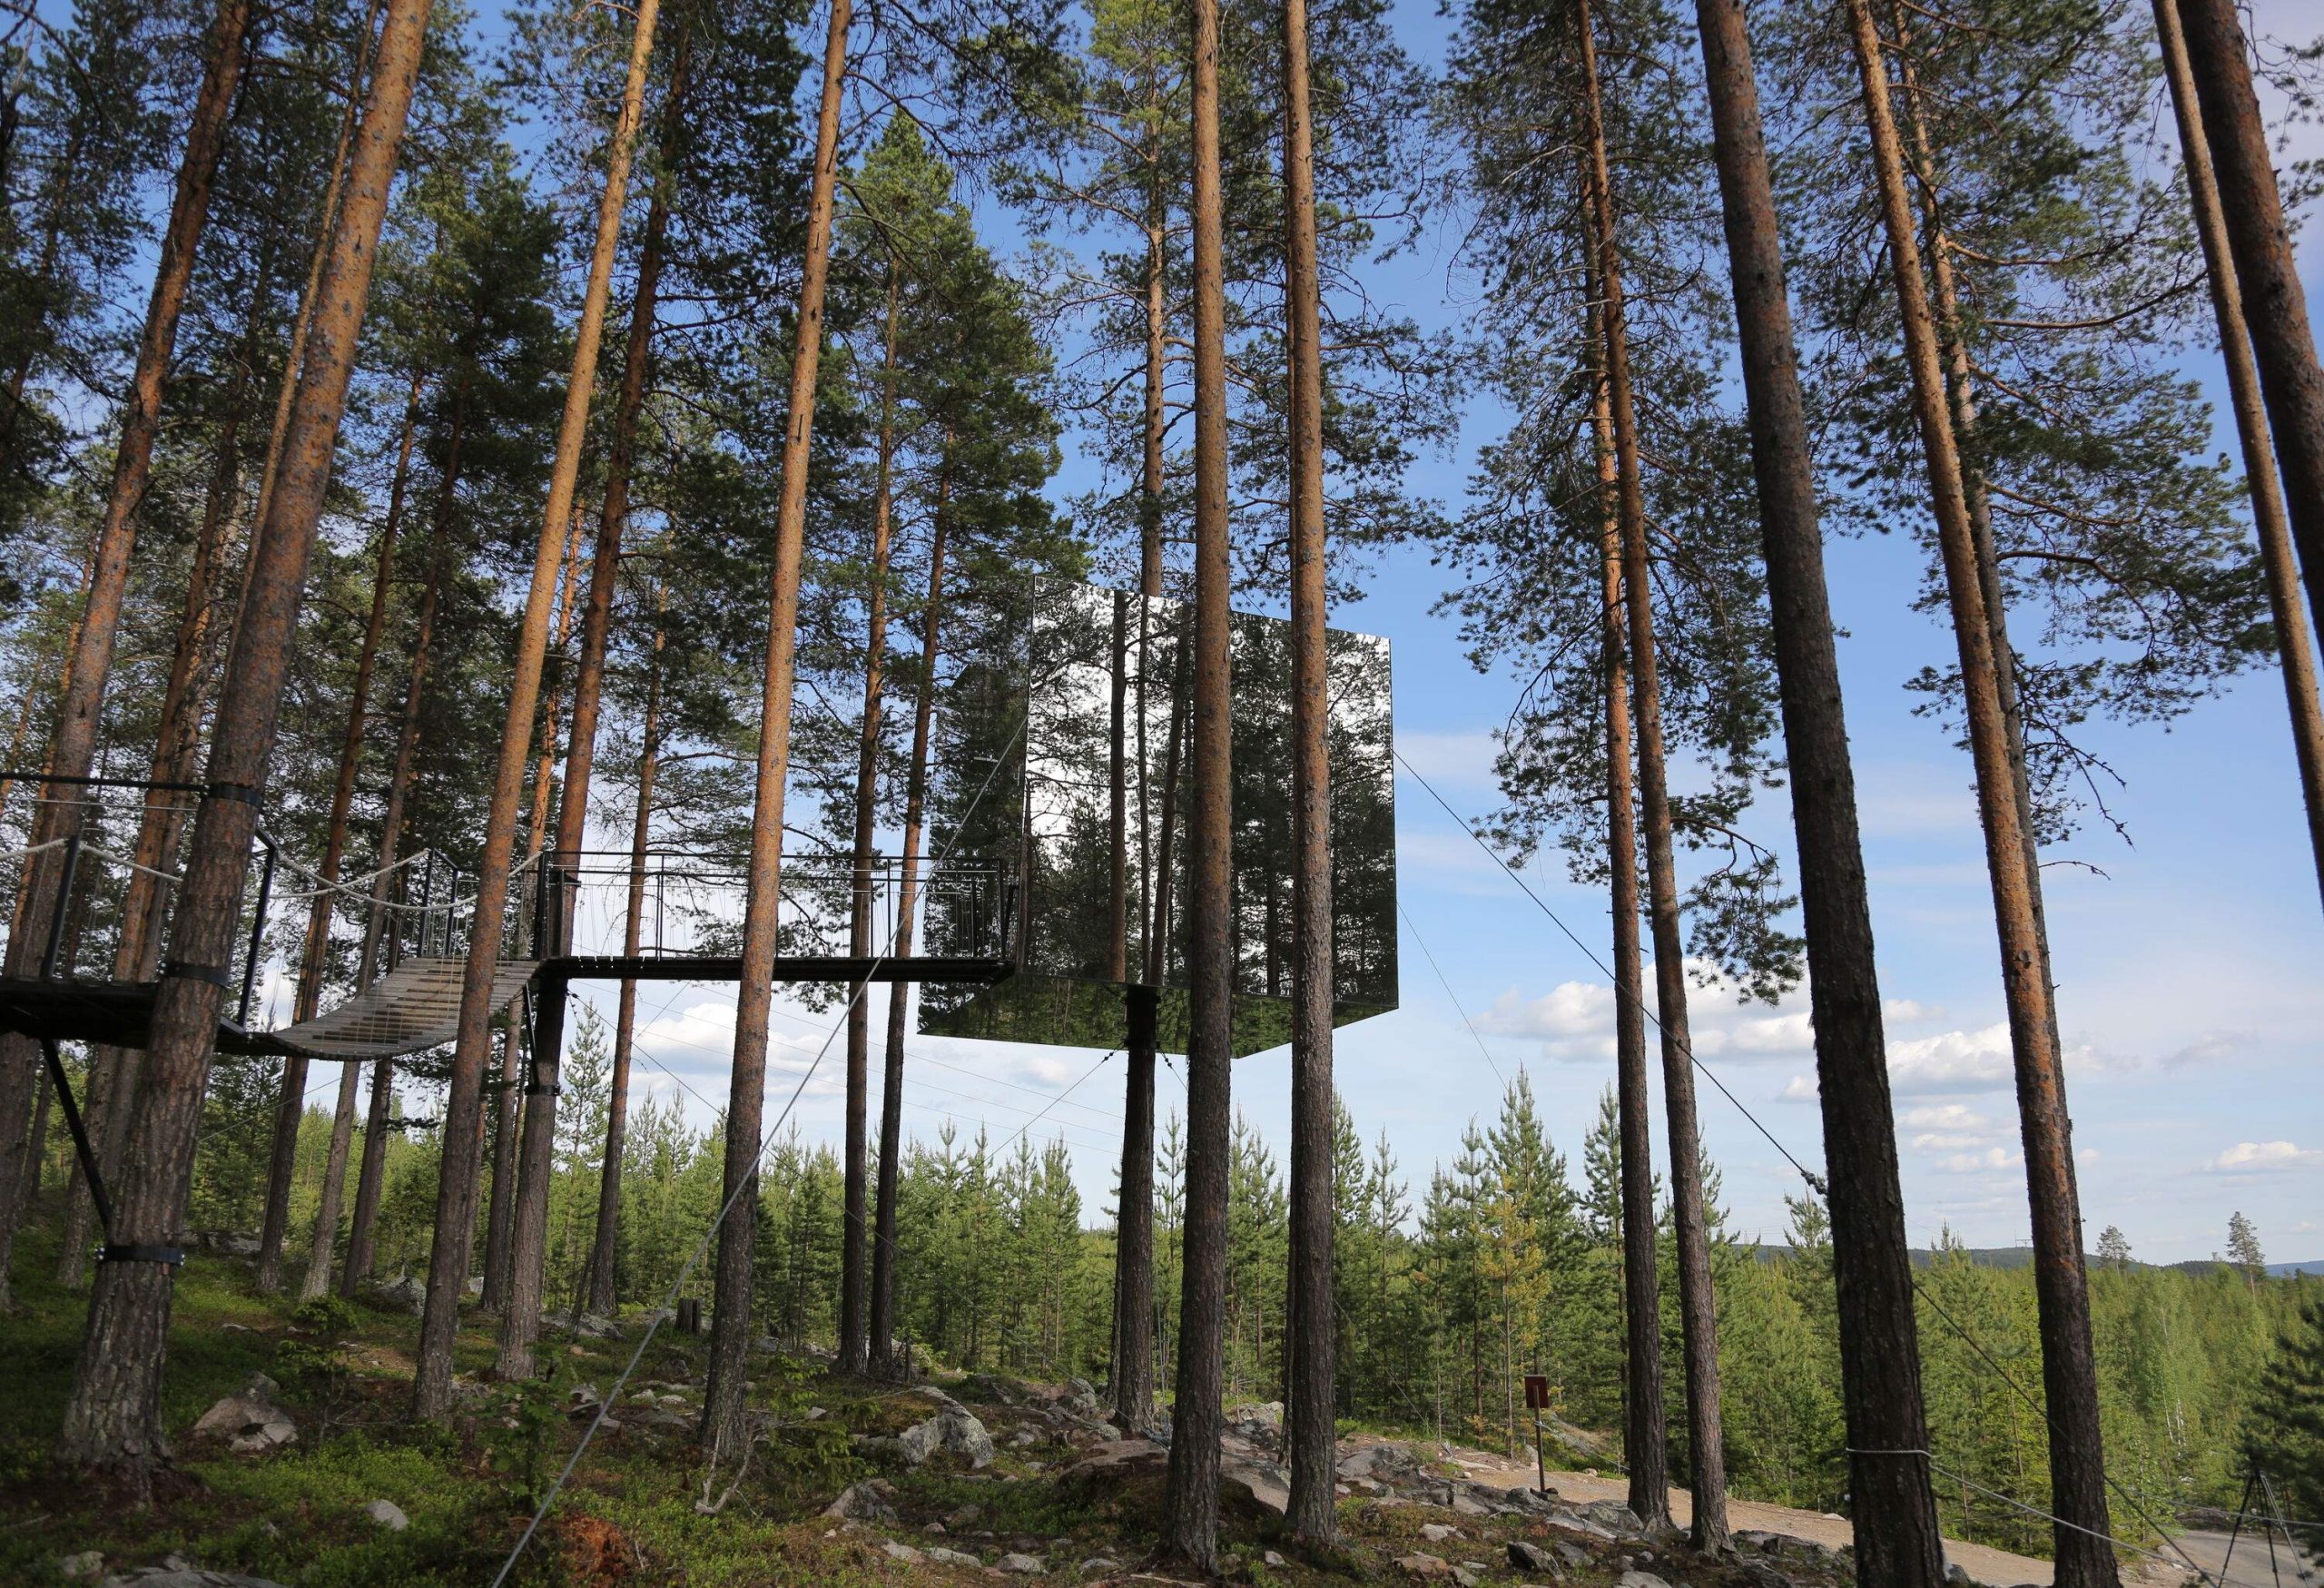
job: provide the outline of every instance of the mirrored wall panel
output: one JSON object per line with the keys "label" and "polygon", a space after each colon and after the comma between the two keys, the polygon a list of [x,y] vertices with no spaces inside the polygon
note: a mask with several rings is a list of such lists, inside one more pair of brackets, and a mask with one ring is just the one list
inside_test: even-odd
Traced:
{"label": "mirrored wall panel", "polygon": [[[948,694],[931,772],[931,853],[988,856],[1007,871],[1007,938],[1019,971],[991,987],[929,985],[921,991],[921,1027],[927,1033],[1118,1047],[1127,1032],[1121,987],[1130,981],[1159,987],[1162,1048],[1182,1050],[1186,1029],[1185,871],[1191,605],[1042,580],[1011,601],[989,654],[966,660]],[[1241,1055],[1287,1042],[1292,972],[1291,646],[1286,621],[1237,613],[1233,618],[1234,756],[1233,913],[1236,962],[1236,1049]],[[1329,635],[1335,991],[1339,1024],[1385,1011],[1398,1000],[1389,646],[1379,637],[1335,630]],[[925,952],[948,953],[970,923],[949,921],[941,899],[929,902]]]}

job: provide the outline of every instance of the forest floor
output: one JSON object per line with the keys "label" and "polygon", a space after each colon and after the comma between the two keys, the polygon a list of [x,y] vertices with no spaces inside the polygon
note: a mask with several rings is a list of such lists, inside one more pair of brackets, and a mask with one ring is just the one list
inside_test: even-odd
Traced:
{"label": "forest floor", "polygon": [[[1836,1550],[1851,1542],[1852,1524],[1839,1515],[1730,1497],[1728,1507],[1730,1526],[1737,1530],[1759,1530],[1804,1539]],[[1983,1544],[1947,1538],[1945,1544],[1946,1563],[1958,1566],[1980,1583],[2047,1587],[2053,1581],[2052,1563]],[[1534,1482],[1535,1467],[1480,1450],[1452,1447],[1448,1458],[1484,1484],[1503,1485]],[[1552,1468],[1547,1474],[1548,1484],[1561,1496],[1580,1501],[1625,1500],[1628,1485],[1624,1478],[1600,1475],[1595,1470],[1564,1471]],[[1669,1490],[1669,1502],[1674,1517],[1682,1526],[1692,1522],[1692,1497],[1684,1487]],[[2157,1568],[2158,1574],[2143,1578],[2126,1567],[2125,1580],[2174,1585],[2187,1574]]]}
{"label": "forest floor", "polygon": [[[1099,1588],[1188,1580],[1152,1565],[1165,1458],[1157,1446],[1118,1438],[1082,1385],[1046,1386],[981,1374],[906,1388],[835,1376],[822,1362],[762,1346],[749,1396],[758,1434],[743,1471],[706,1467],[695,1439],[707,1340],[659,1330],[616,1395],[613,1388],[644,1329],[634,1320],[620,1337],[580,1337],[552,1327],[541,1346],[547,1377],[523,1386],[490,1384],[491,1319],[470,1315],[458,1339],[459,1405],[448,1419],[417,1425],[407,1415],[417,1322],[408,1303],[299,1305],[254,1292],[247,1262],[197,1254],[177,1279],[163,1414],[176,1455],[143,1509],[127,1494],[52,1468],[45,1455],[67,1398],[86,1297],[52,1283],[54,1236],[37,1222],[18,1242],[16,1307],[0,1318],[0,1582],[192,1587],[259,1583],[323,1588],[419,1583],[490,1584],[608,1394],[601,1427],[507,1583],[535,1585],[685,1584],[685,1588],[959,1588],[1011,1581]],[[1426,1452],[1366,1434],[1344,1442],[1339,1545],[1312,1551],[1282,1534],[1283,1474],[1268,1407],[1233,1413],[1226,1449],[1220,1579],[1257,1588],[1846,1588],[1845,1525],[1808,1513],[1738,1504],[1738,1526],[1762,1529],[1740,1553],[1714,1559],[1626,1527],[1619,1485],[1581,1474],[1553,1474],[1554,1500],[1531,1494],[1531,1473],[1480,1452]],[[1984,1583],[2047,1583],[2044,1563],[1964,1545],[1959,1562]],[[263,1374],[254,1402],[194,1426]]]}

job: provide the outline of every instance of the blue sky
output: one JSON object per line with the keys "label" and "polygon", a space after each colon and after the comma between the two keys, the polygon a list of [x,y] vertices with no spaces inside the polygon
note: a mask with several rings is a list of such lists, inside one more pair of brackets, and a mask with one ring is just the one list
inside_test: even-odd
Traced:
{"label": "blue sky", "polygon": [[[2097,729],[2093,737],[2128,784],[2111,801],[2133,841],[2085,832],[2065,853],[2104,871],[2052,865],[2045,878],[2088,1238],[2114,1223],[2151,1261],[2204,1257],[2221,1248],[2230,1211],[2247,1212],[2276,1259],[2324,1257],[2324,1109],[2316,967],[2324,935],[2276,674],[2251,675],[2167,731]],[[2022,1243],[2027,1226],[1994,943],[1966,759],[1939,725],[1912,715],[1904,681],[1952,652],[1940,623],[1911,610],[1920,554],[1897,539],[1834,540],[1828,557],[1866,846],[1912,1238],[1925,1245],[1947,1224],[1974,1245]],[[1596,970],[1408,777],[1399,784],[1403,1007],[1339,1033],[1338,1081],[1367,1141],[1384,1128],[1416,1192],[1472,1119],[1492,1114],[1506,1076],[1527,1070],[1555,1142],[1572,1158],[1611,1072],[1611,993]],[[944,1122],[1068,1141],[1093,1222],[1108,1199],[1120,1122],[1120,1063],[1093,1052],[921,1039],[906,1081],[907,1128],[931,1135]],[[1471,671],[1451,624],[1430,612],[1443,582],[1421,551],[1387,557],[1363,598],[1333,619],[1393,640],[1399,747],[1463,814],[1483,814],[1496,800],[1489,763],[1511,687]],[[1804,996],[1771,1010],[1703,992],[1694,1005],[1698,1052],[1776,1137],[1813,1165],[1821,1153]],[[642,1089],[695,1088],[697,1119],[722,1092],[731,1045],[731,988],[646,988],[641,1004]],[[1702,1128],[1738,1228],[1777,1237],[1797,1178],[1736,1109],[1704,1087]],[[1433,242],[1374,275],[1373,291],[1433,326],[1461,312],[1443,246]],[[1243,1060],[1234,1071],[1237,1105],[1280,1152],[1288,1134],[1287,1062],[1280,1051]],[[823,1044],[831,1018],[779,1007],[770,1079],[771,1119]],[[1609,932],[1602,896],[1568,885],[1555,859],[1531,873],[1532,887],[1586,940],[1601,946]],[[808,1084],[794,1119],[803,1136],[837,1141],[842,1124],[837,1043]],[[1474,444],[1492,433],[1497,416],[1477,409],[1457,451],[1420,469],[1416,488],[1457,505]],[[1432,60],[1443,40],[1432,5],[1406,3],[1398,15],[1410,48]],[[2286,34],[2302,27],[2300,0],[2260,0],[2260,28]],[[1754,832],[1788,851],[1788,819],[1778,794],[1762,805]],[[2324,301],[2324,242],[2310,240],[2305,262],[2311,300]],[[1160,1080],[1166,1113],[1184,1098],[1175,1070]],[[2188,366],[2218,393],[2213,360]]]}

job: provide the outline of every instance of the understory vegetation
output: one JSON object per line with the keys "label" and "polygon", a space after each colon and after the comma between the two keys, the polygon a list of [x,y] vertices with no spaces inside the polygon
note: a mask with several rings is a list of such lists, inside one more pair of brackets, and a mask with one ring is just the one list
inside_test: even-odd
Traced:
{"label": "understory vegetation", "polygon": [[[1335,1153],[1339,1412],[1344,1423],[1529,1456],[1532,1435],[1521,1377],[1547,1375],[1557,1398],[1551,1461],[1619,1471],[1623,1376],[1616,1129],[1610,1097],[1571,1155],[1551,1139],[1521,1070],[1493,1118],[1472,1124],[1459,1159],[1417,1178],[1341,1108]],[[1053,1379],[1107,1376],[1114,1245],[1106,1208],[1083,1205],[1063,1137],[965,1135],[949,1122],[902,1161],[899,1333],[924,1364]],[[2267,1408],[2306,1404],[2265,1386],[2301,1372],[2298,1355],[2273,1367],[2303,1308],[2324,1313],[2324,1280],[2272,1278],[2237,1261],[2151,1267],[2113,1233],[2093,1264],[2093,1317],[2110,1465],[2127,1495],[2121,1536],[2151,1543],[2191,1506],[2236,1507],[2251,1449],[2272,1437]],[[1728,1470],[1738,1494],[1819,1513],[1844,1511],[1847,1488],[1831,1247],[1821,1205],[1803,1191],[1780,1232],[1715,1226]],[[2034,1514],[2050,1484],[2032,1267],[1973,1255],[1948,1233],[1920,1267],[1920,1339],[1935,1455],[1956,1480],[1937,1491],[1947,1534],[2036,1556],[2048,1553],[2048,1524]],[[703,1267],[676,1285],[716,1209],[720,1132],[689,1126],[675,1104],[651,1100],[632,1123],[619,1241],[618,1297],[633,1313],[709,1292]],[[843,1185],[836,1153],[792,1134],[769,1149],[761,1174],[757,1327],[793,1351],[828,1351],[836,1335]],[[1226,1356],[1229,1398],[1266,1402],[1283,1395],[1286,1207],[1281,1163],[1254,1130],[1234,1135]],[[575,1132],[551,1190],[548,1306],[556,1317],[572,1309],[592,1240],[606,1056],[586,1030],[565,1077]],[[213,1099],[213,1132],[197,1167],[196,1229],[253,1228],[263,1183],[264,1130],[235,1130],[227,1091]],[[436,1168],[431,1146],[399,1135],[390,1142],[378,1273],[385,1281],[422,1273]],[[1157,1147],[1160,1387],[1168,1389],[1177,1287],[1184,1149],[1173,1112]],[[1663,1338],[1675,1483],[1687,1473],[1679,1329],[1665,1208]],[[310,1217],[330,1118],[318,1109],[304,1121],[296,1212]],[[2273,1439],[2288,1475],[2315,1438],[2292,1427]]]}

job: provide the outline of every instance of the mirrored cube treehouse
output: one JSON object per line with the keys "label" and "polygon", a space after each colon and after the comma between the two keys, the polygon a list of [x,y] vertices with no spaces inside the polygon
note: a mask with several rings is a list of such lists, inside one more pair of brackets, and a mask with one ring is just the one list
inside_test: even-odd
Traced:
{"label": "mirrored cube treehouse", "polygon": [[[993,857],[1008,868],[1004,928],[1016,974],[993,985],[926,984],[920,994],[922,1033],[1118,1049],[1126,1040],[1125,984],[1157,987],[1159,1048],[1183,1051],[1187,1026],[1185,886],[1192,605],[1049,580],[1014,587],[982,632],[1000,636],[963,664],[947,696],[930,771],[930,850]],[[1292,652],[1287,621],[1238,613],[1232,616],[1234,1045],[1238,1057],[1289,1041],[1293,961]],[[1398,991],[1390,656],[1384,638],[1335,630],[1329,633],[1335,1024],[1344,1024],[1395,1008]],[[923,952],[941,955],[980,923],[929,899]]]}

